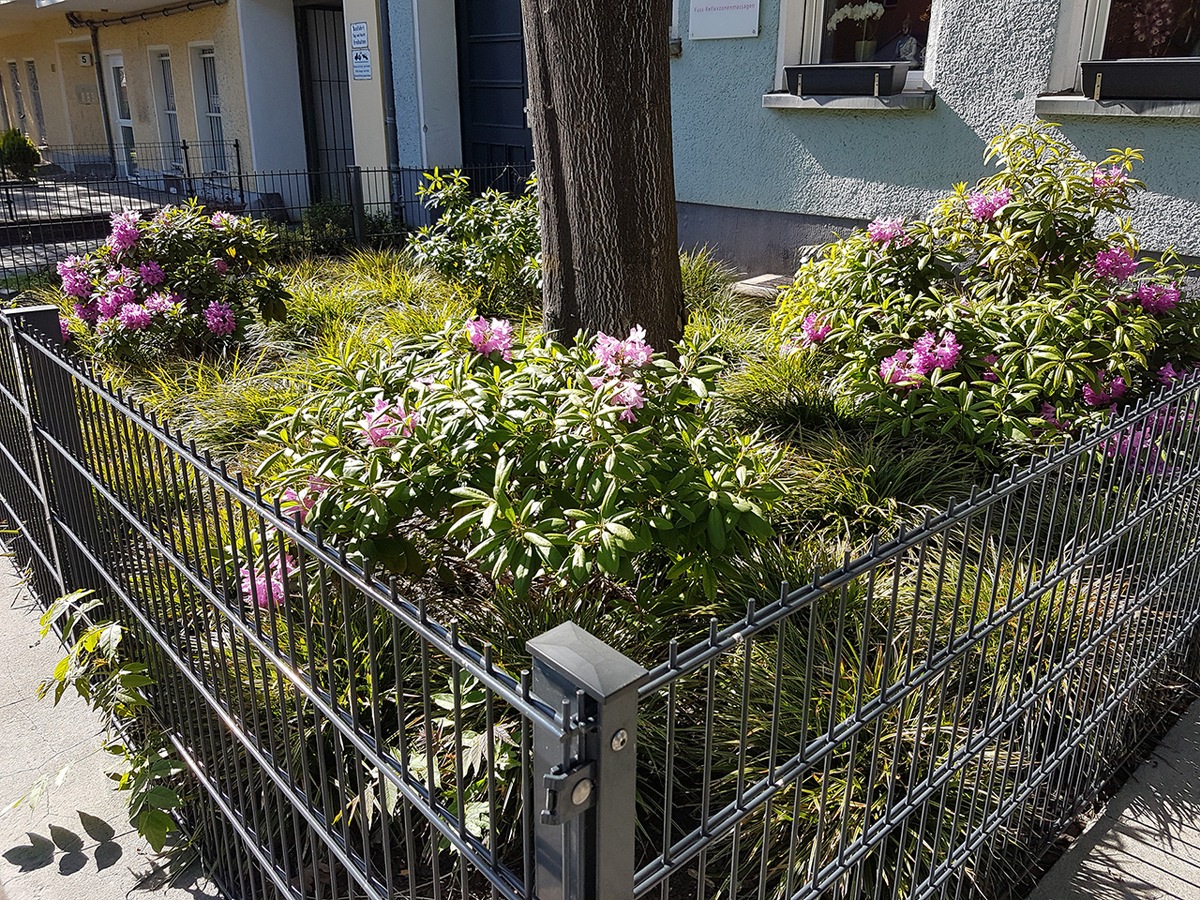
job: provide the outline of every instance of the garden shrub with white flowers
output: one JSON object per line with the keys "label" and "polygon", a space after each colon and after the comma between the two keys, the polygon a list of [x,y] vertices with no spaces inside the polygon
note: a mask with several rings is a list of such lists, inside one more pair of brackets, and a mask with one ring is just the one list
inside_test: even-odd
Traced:
{"label": "garden shrub with white flowers", "polygon": [[605,335],[567,347],[544,337],[517,340],[508,321],[477,319],[422,338],[401,341],[368,363],[347,367],[328,389],[298,409],[276,434],[285,447],[269,462],[286,505],[360,559],[409,576],[446,562],[468,563],[522,595],[532,588],[567,589],[602,580],[639,584],[639,591],[716,595],[723,570],[772,533],[766,514],[779,497],[777,456],[754,439],[714,425],[707,398],[723,365],[699,348],[683,347],[676,363],[646,344],[641,328],[622,339]]}
{"label": "garden shrub with white flowers", "polygon": [[287,293],[275,267],[275,234],[261,222],[219,211],[211,214],[194,200],[185,205],[165,207],[147,220],[134,210],[112,215],[112,232],[102,247],[85,255],[68,257],[56,267],[73,314],[63,320],[64,339],[76,331],[90,335],[99,356],[120,360],[142,360],[173,354],[189,354],[236,340],[252,321],[284,318]]}
{"label": "garden shrub with white flowers", "polygon": [[1096,165],[1080,157],[1046,125],[1016,127],[992,141],[987,156],[1001,167],[971,190],[960,184],[922,220],[876,219],[867,229],[830,245],[822,256],[805,264],[782,297],[776,319],[782,351],[817,354],[833,392],[851,398],[883,431],[918,432],[990,459],[1021,443],[1056,440],[1068,432],[1095,424],[1133,397],[1188,370],[1200,354],[1200,319],[1196,304],[1180,290],[1186,268],[1169,252],[1156,259],[1142,257],[1137,236],[1125,215],[1142,184],[1130,175],[1140,151],[1122,149]]}

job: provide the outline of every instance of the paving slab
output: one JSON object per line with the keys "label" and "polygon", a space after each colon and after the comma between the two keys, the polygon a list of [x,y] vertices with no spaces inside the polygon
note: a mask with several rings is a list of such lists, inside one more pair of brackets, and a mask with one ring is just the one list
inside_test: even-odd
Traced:
{"label": "paving slab", "polygon": [[[115,900],[144,897],[155,900],[219,900],[221,895],[195,864],[180,867],[181,856],[157,856],[129,825],[126,808],[106,773],[114,768],[114,758],[100,749],[104,729],[100,717],[69,692],[56,708],[50,699],[38,701],[36,689],[64,653],[54,636],[38,640],[39,603],[23,586],[9,558],[0,560],[0,810],[29,792],[42,778],[47,782],[44,796],[34,805],[23,804],[0,815],[0,900]],[[54,783],[65,768],[61,783]]]}
{"label": "paving slab", "polygon": [[1036,887],[1029,900],[1200,900],[1200,700],[1190,707],[1146,761],[1138,769],[1107,806],[1103,813],[1069,848]]}

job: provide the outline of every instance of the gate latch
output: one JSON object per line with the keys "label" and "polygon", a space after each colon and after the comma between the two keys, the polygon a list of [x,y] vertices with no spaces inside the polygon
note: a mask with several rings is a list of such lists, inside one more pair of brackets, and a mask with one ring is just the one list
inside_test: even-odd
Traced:
{"label": "gate latch", "polygon": [[543,777],[546,790],[546,802],[541,814],[541,823],[549,825],[561,825],[594,805],[596,767],[594,762],[576,763],[567,769],[559,764]]}

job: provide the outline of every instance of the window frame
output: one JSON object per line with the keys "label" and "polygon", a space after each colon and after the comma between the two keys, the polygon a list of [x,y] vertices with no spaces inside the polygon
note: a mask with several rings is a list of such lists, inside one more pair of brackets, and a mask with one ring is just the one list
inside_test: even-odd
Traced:
{"label": "window frame", "polygon": [[[215,45],[209,42],[188,44],[193,104],[197,132],[201,153],[201,170],[228,171],[229,163],[225,150],[226,143],[220,85],[220,77]],[[215,112],[211,109],[211,101],[214,95],[209,91],[209,68],[206,64],[207,59],[212,61],[211,72],[216,91],[215,95],[218,106]]]}
{"label": "window frame", "polygon": [[6,92],[5,83],[4,72],[0,70],[0,121],[5,131],[13,127],[9,111],[9,106]]}
{"label": "window frame", "polygon": [[[171,147],[170,159],[176,169],[183,171],[183,161],[181,145],[182,135],[179,124],[178,93],[176,83],[174,62],[168,46],[159,45],[146,48],[148,53],[157,129],[161,143]],[[170,94],[168,98],[166,75],[163,65],[164,59],[170,71]],[[168,99],[175,104],[172,110],[168,104]]]}

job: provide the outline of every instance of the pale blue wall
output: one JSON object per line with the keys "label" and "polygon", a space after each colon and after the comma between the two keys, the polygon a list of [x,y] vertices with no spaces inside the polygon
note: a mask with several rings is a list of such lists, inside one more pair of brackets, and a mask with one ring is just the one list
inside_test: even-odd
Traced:
{"label": "pale blue wall", "polygon": [[[758,38],[691,42],[687,37],[689,2],[681,0],[682,55],[671,64],[677,194],[681,202],[852,218],[920,214],[941,191],[958,181],[973,181],[987,172],[982,159],[985,142],[1009,124],[1034,120],[1034,98],[1047,87],[1059,10],[1059,0],[1013,0],[1005,5],[983,0],[934,0],[934,17],[940,17],[940,34],[935,38],[937,106],[929,111],[768,110],[761,107],[762,94],[774,88],[780,0],[763,0]],[[1088,156],[1104,156],[1109,147],[1143,147],[1148,161],[1137,173],[1152,189],[1139,200],[1134,219],[1151,247],[1174,245],[1183,252],[1200,256],[1200,120],[1136,120],[1113,118],[1064,120],[1064,135]]]}

